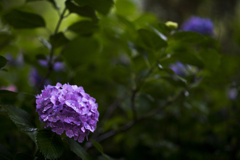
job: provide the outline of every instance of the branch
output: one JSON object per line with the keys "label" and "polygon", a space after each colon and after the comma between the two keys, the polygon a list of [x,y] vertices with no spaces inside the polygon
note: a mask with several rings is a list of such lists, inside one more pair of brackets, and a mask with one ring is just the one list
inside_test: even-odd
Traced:
{"label": "branch", "polygon": [[[119,133],[124,132],[130,129],[137,123],[138,123],[143,120],[147,119],[156,114],[160,111],[164,109],[175,102],[179,99],[184,95],[184,90],[177,95],[166,102],[163,106],[159,107],[156,108],[149,112],[145,115],[136,119],[137,120],[133,120],[127,124],[121,127],[121,128],[117,130],[113,130],[106,133],[100,136],[96,139],[96,141],[100,142],[115,135]],[[89,144],[91,145],[86,146],[85,149],[87,150],[88,148],[92,147],[92,143]]]}
{"label": "branch", "polygon": [[[121,98],[120,98],[114,101],[107,109],[105,113],[98,126],[98,128],[93,134],[90,138],[91,139],[96,139],[99,135],[100,134],[103,132],[103,128],[102,128],[106,121],[110,118],[114,111],[120,103],[122,101],[123,97]],[[92,142],[90,141],[86,143],[84,147],[84,149],[90,148],[92,144]]]}
{"label": "branch", "polygon": [[138,92],[144,83],[147,77],[149,77],[157,65],[158,64],[158,60],[154,65],[153,64],[147,73],[143,78],[137,85],[136,89],[132,89],[131,102],[131,107],[133,114],[133,118],[135,122],[137,119],[137,112],[135,104],[135,99]]}

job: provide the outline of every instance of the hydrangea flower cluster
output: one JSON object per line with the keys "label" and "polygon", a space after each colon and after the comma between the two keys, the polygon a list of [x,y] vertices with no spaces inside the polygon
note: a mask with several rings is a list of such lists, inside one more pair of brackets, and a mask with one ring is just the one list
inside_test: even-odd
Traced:
{"label": "hydrangea flower cluster", "polygon": [[97,109],[98,105],[92,97],[84,91],[83,87],[79,87],[76,85],[63,84],[57,83],[56,86],[49,85],[43,89],[41,94],[36,96],[37,109],[35,110],[38,112],[40,121],[45,123],[45,128],[51,128],[53,132],[55,132],[60,135],[65,131],[66,135],[70,138],[74,137],[74,139],[81,143],[85,138],[88,139],[89,131],[93,132],[96,128],[97,122],[99,117],[99,113]]}
{"label": "hydrangea flower cluster", "polygon": [[183,23],[182,27],[181,28],[182,30],[187,31],[191,31],[196,32],[202,34],[213,35],[214,31],[213,32],[213,27],[214,27],[213,23],[210,19],[206,18],[202,18],[195,16],[193,16],[191,17]]}

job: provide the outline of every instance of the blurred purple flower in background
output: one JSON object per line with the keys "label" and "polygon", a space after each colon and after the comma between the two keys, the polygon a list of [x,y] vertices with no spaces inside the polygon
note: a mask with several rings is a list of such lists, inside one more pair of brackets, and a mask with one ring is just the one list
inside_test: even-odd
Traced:
{"label": "blurred purple flower in background", "polygon": [[196,32],[200,34],[214,35],[212,34],[214,33],[213,28],[214,26],[212,21],[208,18],[202,18],[195,16],[193,16],[191,17],[182,24],[181,29],[184,31],[191,31]]}
{"label": "blurred purple flower in background", "polygon": [[[54,63],[53,70],[56,71],[60,71],[64,70],[64,63],[62,62],[57,61]],[[49,57],[48,55],[46,60],[44,59],[39,59],[38,61],[41,66],[47,67],[48,65]],[[56,57],[53,57],[54,60]]]}
{"label": "blurred purple flower in background", "polygon": [[188,72],[185,65],[179,61],[175,62],[174,64],[170,64],[169,67],[171,69],[178,75],[182,76],[186,76],[188,73]]}
{"label": "blurred purple flower in background", "polygon": [[[31,68],[30,72],[29,73],[29,82],[31,86],[37,87],[42,83],[43,79],[43,78],[38,72],[36,68]],[[46,85],[50,84],[50,82],[47,78],[47,80],[45,80],[44,85]]]}
{"label": "blurred purple flower in background", "polygon": [[22,66],[24,62],[23,59],[23,55],[22,54],[18,54],[17,57],[12,57],[14,56],[10,53],[7,53],[5,56],[5,57],[8,61],[8,65],[15,66]]}
{"label": "blurred purple flower in background", "polygon": [[236,88],[229,88],[227,91],[227,97],[228,99],[233,101],[237,99],[238,93],[238,89]]}
{"label": "blurred purple flower in background", "polygon": [[55,132],[60,135],[65,131],[66,135],[70,138],[74,137],[75,140],[78,140],[78,142],[83,142],[85,138],[88,139],[89,131],[94,132],[96,128],[99,115],[98,109],[98,105],[92,97],[84,91],[83,87],[79,87],[76,85],[63,84],[57,83],[56,86],[49,85],[43,89],[41,94],[36,96],[36,104],[37,102],[36,111],[38,112],[40,121],[45,123],[45,128],[50,127],[54,133]]}

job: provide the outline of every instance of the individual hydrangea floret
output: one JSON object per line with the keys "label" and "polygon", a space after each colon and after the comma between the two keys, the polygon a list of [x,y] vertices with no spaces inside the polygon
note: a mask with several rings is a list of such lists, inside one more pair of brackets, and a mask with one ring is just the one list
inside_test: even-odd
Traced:
{"label": "individual hydrangea floret", "polygon": [[37,109],[35,110],[38,112],[40,121],[45,123],[45,128],[51,128],[53,132],[55,132],[60,135],[65,131],[66,135],[70,138],[74,137],[74,139],[81,143],[85,138],[88,139],[89,131],[94,132],[96,128],[98,119],[99,118],[98,105],[92,97],[84,91],[83,87],[79,87],[76,85],[63,84],[57,83],[56,86],[49,85],[43,89],[41,94],[36,96]]}
{"label": "individual hydrangea floret", "polygon": [[208,18],[202,18],[195,16],[190,17],[188,20],[185,21],[181,27],[182,30],[185,31],[191,31],[196,32],[200,34],[211,35],[213,35],[214,32],[213,29],[214,26],[212,21]]}

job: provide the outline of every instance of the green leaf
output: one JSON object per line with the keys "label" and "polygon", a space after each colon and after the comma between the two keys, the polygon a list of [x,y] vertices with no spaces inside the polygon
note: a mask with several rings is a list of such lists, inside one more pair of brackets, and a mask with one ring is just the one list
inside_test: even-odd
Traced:
{"label": "green leaf", "polygon": [[103,153],[102,156],[103,156],[105,160],[117,160]]}
{"label": "green leaf", "polygon": [[59,7],[58,7],[56,2],[54,1],[56,0],[46,0],[51,3],[55,9],[59,9]]}
{"label": "green leaf", "polygon": [[113,0],[87,0],[89,1],[83,0],[73,0],[78,4],[80,5],[78,6],[85,6],[87,5],[96,10],[100,13],[104,14],[104,15],[108,14],[108,11],[109,13],[111,7],[112,7],[114,3],[113,4]]}
{"label": "green leaf", "polygon": [[103,149],[100,143],[96,142],[95,140],[91,140],[98,151],[103,154]]}
{"label": "green leaf", "polygon": [[80,7],[76,5],[70,1],[66,1],[65,3],[67,8],[68,9],[70,13],[75,13],[80,15],[86,17],[92,18],[92,20],[98,20],[98,19],[94,10],[88,6],[86,6]]}
{"label": "green leaf", "polygon": [[63,56],[68,64],[74,69],[78,67],[78,66],[85,65],[89,63],[89,61],[94,60],[95,56],[93,56],[99,52],[99,50],[100,46],[98,41],[96,39],[87,37],[78,37],[70,42],[66,48],[63,54]]}
{"label": "green leaf", "polygon": [[164,71],[170,74],[175,74],[175,72],[171,69],[166,67],[162,67],[159,63],[158,65],[158,69],[161,71]]}
{"label": "green leaf", "polygon": [[129,29],[133,32],[135,32],[136,31],[135,26],[132,22],[128,21],[125,17],[118,15],[117,16],[118,20],[122,23]]}
{"label": "green leaf", "polygon": [[4,67],[7,63],[7,59],[5,57],[1,56],[0,57],[0,68]]}
{"label": "green leaf", "polygon": [[51,35],[50,38],[50,42],[52,46],[53,47],[55,47],[53,48],[59,47],[68,43],[69,41],[62,32],[60,32],[54,35]]}
{"label": "green leaf", "polygon": [[23,153],[17,153],[15,157],[14,156],[14,160],[33,160],[36,158],[34,156],[25,154]]}
{"label": "green leaf", "polygon": [[166,25],[165,23],[159,23],[158,26],[158,30],[164,34],[166,34],[170,32],[170,30]]}
{"label": "green leaf", "polygon": [[0,159],[3,160],[12,160],[13,158],[12,154],[1,144],[0,145]]}
{"label": "green leaf", "polygon": [[152,50],[152,49],[156,51],[162,48],[167,46],[167,42],[162,39],[159,35],[151,31],[144,29],[139,29],[138,32],[141,39],[147,48]]}
{"label": "green leaf", "polygon": [[[46,0],[51,3],[55,9],[59,9],[59,8],[54,0]],[[40,1],[44,1],[42,0],[26,0],[26,2]]]}
{"label": "green leaf", "polygon": [[177,77],[161,77],[161,78],[166,80],[167,81],[172,84],[172,85],[178,87],[176,86],[186,87],[187,83],[187,81],[183,78],[179,76],[175,76]]}
{"label": "green leaf", "polygon": [[43,130],[39,130],[37,133],[36,140],[37,138],[37,144],[40,150],[46,158],[51,159],[55,159],[61,156],[63,152],[63,143],[59,135],[58,135],[50,130],[45,129]]}
{"label": "green leaf", "polygon": [[71,150],[72,151],[78,156],[84,160],[92,160],[92,159],[88,153],[81,147],[81,145],[72,139],[68,138],[66,138],[66,139],[69,144],[69,146]]}
{"label": "green leaf", "polygon": [[45,27],[45,23],[44,19],[40,16],[36,14],[32,13],[25,12],[14,9],[15,10],[12,10],[8,13],[3,16],[4,20],[12,26],[17,29],[30,29],[40,27]]}
{"label": "green leaf", "polygon": [[7,33],[1,32],[0,33],[0,50],[1,50],[8,45],[9,45],[9,44],[14,38],[14,36]]}
{"label": "green leaf", "polygon": [[205,40],[205,37],[202,35],[198,33],[189,31],[182,31],[180,32],[176,32],[173,36],[173,37],[175,40],[187,43],[191,43],[191,44],[195,43],[199,43]]}
{"label": "green leaf", "polygon": [[17,101],[17,97],[18,93],[6,90],[0,90],[0,104],[12,104],[16,102]]}
{"label": "green leaf", "polygon": [[134,3],[128,0],[118,0],[115,4],[116,9],[116,13],[123,16],[127,16],[132,15],[135,11],[136,9],[134,4],[132,4]]}
{"label": "green leaf", "polygon": [[95,23],[90,21],[84,20],[85,21],[80,21],[73,24],[69,27],[68,26],[68,30],[70,30],[77,33],[78,34],[83,35],[87,35],[91,34],[97,30],[98,29],[98,25]]}
{"label": "green leaf", "polygon": [[216,50],[210,49],[209,50],[205,50],[203,51],[199,54],[203,63],[205,68],[209,70],[214,72],[215,71],[217,70],[220,64],[221,57],[220,56],[217,52]]}
{"label": "green leaf", "polygon": [[7,111],[7,113],[9,117],[21,131],[26,132],[32,132],[37,130],[36,126],[33,119],[31,117],[27,112],[17,107],[9,106],[2,105],[2,107],[4,107]]}

